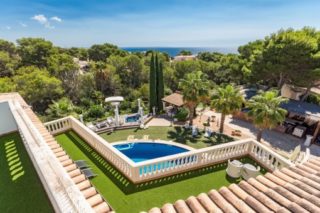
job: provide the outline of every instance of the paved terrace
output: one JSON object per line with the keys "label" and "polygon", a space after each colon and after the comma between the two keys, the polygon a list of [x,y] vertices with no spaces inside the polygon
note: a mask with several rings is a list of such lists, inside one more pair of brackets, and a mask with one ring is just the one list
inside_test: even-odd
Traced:
{"label": "paved terrace", "polygon": [[60,146],[39,119],[21,97],[18,93],[0,94],[0,102],[4,101],[8,101],[9,105],[14,116],[20,132],[30,156],[51,201],[57,212],[112,212],[111,208],[91,184],[80,171],[66,153]]}
{"label": "paved terrace", "polygon": [[251,178],[247,181],[242,181],[238,184],[232,184],[228,187],[223,187],[218,190],[212,190],[207,193],[200,193],[197,197],[191,196],[185,200],[177,200],[174,204],[168,203],[164,205],[160,208],[156,207],[151,209],[148,213],[190,213],[195,212],[199,213],[212,212],[243,212],[247,213],[256,212],[264,213],[271,212],[313,212],[315,213],[320,212],[320,158],[315,158],[310,160],[302,165],[297,165],[289,168],[285,168],[263,175],[261,175],[256,178]]}
{"label": "paved terrace", "polygon": [[[263,134],[262,143],[276,150],[280,149],[281,150],[288,152],[292,151],[295,147],[301,144],[302,146],[302,150],[305,150],[306,148],[303,144],[304,140],[298,138],[291,135],[278,132],[271,130],[266,130]],[[241,130],[242,134],[240,137],[234,136],[237,139],[256,138],[257,130],[252,123],[237,119],[232,118],[232,116],[227,116],[225,122],[225,127],[224,131],[226,135],[233,135],[230,133],[234,130]],[[194,123],[198,126],[203,128],[203,123],[206,123],[208,116],[212,116],[212,115],[216,116],[215,122],[211,122],[210,128],[214,130],[214,131],[218,131],[219,129],[220,114],[210,110],[207,110],[202,113],[203,114],[198,116],[194,119]],[[320,146],[314,144],[309,147],[310,151],[310,154],[314,157],[320,156]]]}

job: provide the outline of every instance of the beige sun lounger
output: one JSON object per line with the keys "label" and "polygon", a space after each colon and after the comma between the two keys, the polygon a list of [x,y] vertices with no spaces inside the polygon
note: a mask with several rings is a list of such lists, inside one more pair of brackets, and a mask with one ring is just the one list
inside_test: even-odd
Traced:
{"label": "beige sun lounger", "polygon": [[133,141],[134,139],[134,135],[130,135],[127,137],[127,141]]}
{"label": "beige sun lounger", "polygon": [[149,135],[143,135],[143,138],[141,139],[145,140],[149,140]]}
{"label": "beige sun lounger", "polygon": [[277,151],[278,153],[279,154],[283,156],[284,157],[288,158],[291,162],[295,162],[298,158],[300,154],[301,150],[301,146],[299,145],[290,153],[289,153],[282,151]]}

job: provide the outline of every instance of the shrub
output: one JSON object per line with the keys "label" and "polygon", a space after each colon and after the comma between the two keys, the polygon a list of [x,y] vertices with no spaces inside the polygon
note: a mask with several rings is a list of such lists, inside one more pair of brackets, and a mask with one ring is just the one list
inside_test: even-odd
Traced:
{"label": "shrub", "polygon": [[174,118],[178,119],[178,121],[186,121],[188,117],[189,113],[188,109],[184,108],[180,108]]}
{"label": "shrub", "polygon": [[98,105],[92,105],[85,114],[85,117],[86,119],[91,118],[98,118],[104,116],[105,111],[103,107],[104,106]]}
{"label": "shrub", "polygon": [[306,100],[306,102],[315,104],[320,105],[320,95],[312,94],[310,94]]}

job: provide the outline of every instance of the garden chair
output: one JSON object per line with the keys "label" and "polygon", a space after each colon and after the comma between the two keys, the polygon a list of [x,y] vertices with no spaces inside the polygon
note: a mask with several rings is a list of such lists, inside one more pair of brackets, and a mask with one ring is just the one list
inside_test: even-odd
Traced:
{"label": "garden chair", "polygon": [[205,132],[204,137],[208,138],[212,136],[212,131],[209,129],[208,128]]}
{"label": "garden chair", "polygon": [[241,175],[241,171],[243,167],[243,165],[240,161],[236,160],[230,161],[230,158],[228,161],[228,166],[226,170],[227,175],[233,178],[239,178]]}
{"label": "garden chair", "polygon": [[258,167],[260,166],[256,167],[250,164],[244,164],[243,169],[242,167],[241,175],[243,179],[248,180],[250,178],[254,178],[258,176],[259,174],[260,176],[260,169],[262,168]]}

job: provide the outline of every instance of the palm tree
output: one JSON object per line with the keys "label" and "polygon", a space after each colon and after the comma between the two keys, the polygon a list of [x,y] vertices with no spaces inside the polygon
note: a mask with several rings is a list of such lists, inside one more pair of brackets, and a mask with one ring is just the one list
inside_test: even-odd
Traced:
{"label": "palm tree", "polygon": [[255,125],[258,129],[257,137],[257,141],[261,141],[263,131],[266,129],[270,129],[276,127],[280,123],[282,123],[285,119],[287,112],[286,110],[280,107],[281,103],[285,102],[288,100],[278,95],[278,91],[268,91],[257,95],[253,97],[249,100],[247,104],[249,108],[248,115],[252,118]]}
{"label": "palm tree", "polygon": [[185,103],[189,110],[189,122],[191,126],[193,123],[193,118],[195,113],[195,109],[198,104],[208,96],[209,81],[207,80],[207,76],[200,71],[196,71],[185,75],[184,79],[182,79],[179,83],[179,87],[182,91],[183,99]]}
{"label": "palm tree", "polygon": [[241,95],[239,90],[235,88],[231,85],[227,85],[225,88],[221,87],[217,89],[212,98],[212,106],[217,112],[221,113],[220,128],[220,133],[223,133],[224,129],[224,124],[226,115],[232,114],[238,111],[242,108],[242,105],[244,102],[243,96]]}

